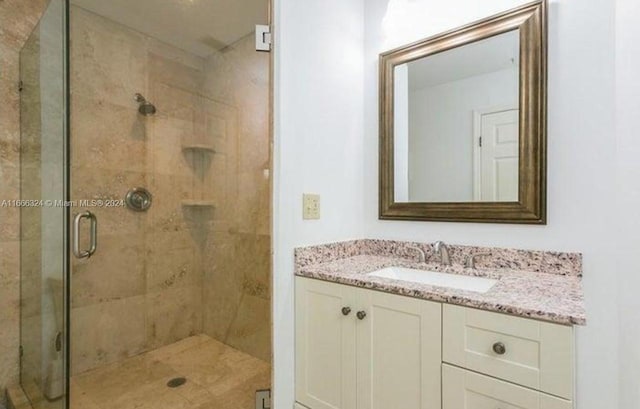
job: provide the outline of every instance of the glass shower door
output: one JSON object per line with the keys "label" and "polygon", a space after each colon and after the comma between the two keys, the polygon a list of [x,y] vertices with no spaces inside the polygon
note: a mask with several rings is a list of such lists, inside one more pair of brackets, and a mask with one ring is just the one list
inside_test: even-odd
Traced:
{"label": "glass shower door", "polygon": [[[71,258],[70,329],[70,397],[72,409],[105,408],[131,409],[136,408],[230,409],[256,407],[257,391],[269,389],[271,381],[270,214],[269,54],[255,51],[255,25],[267,22],[267,0],[231,1],[223,4],[213,1],[179,1],[73,0],[70,9],[70,192],[76,214],[90,211],[98,219],[97,250],[91,258]],[[83,220],[82,238],[89,238],[89,222]],[[85,241],[80,248],[92,248]]]}
{"label": "glass shower door", "polygon": [[51,0],[40,21],[31,34],[20,53],[20,72],[21,86],[20,109],[21,134],[20,147],[20,201],[16,205],[20,208],[21,316],[21,384],[34,409],[47,408],[62,409],[66,407],[67,384],[66,380],[67,354],[66,346],[67,311],[66,300],[68,269],[68,195],[67,68],[67,2],[63,0]]}

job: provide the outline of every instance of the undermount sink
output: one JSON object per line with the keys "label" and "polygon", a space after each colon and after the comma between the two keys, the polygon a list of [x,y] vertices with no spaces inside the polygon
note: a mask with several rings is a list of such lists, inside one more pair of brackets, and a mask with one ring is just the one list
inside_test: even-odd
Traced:
{"label": "undermount sink", "polygon": [[389,267],[367,274],[370,276],[424,284],[441,287],[445,287],[481,293],[484,293],[491,289],[497,280],[479,277],[454,274],[400,267]]}

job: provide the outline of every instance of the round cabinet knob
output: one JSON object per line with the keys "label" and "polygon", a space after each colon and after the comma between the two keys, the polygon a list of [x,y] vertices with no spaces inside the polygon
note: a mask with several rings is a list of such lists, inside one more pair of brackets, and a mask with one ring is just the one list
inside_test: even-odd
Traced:
{"label": "round cabinet knob", "polygon": [[351,308],[349,307],[343,307],[341,310],[342,314],[345,316],[349,315],[351,311]]}
{"label": "round cabinet knob", "polygon": [[358,311],[356,315],[359,320],[363,320],[366,316],[367,315],[365,311]]}
{"label": "round cabinet knob", "polygon": [[506,353],[506,346],[501,342],[497,342],[493,344],[492,348],[495,353],[499,355],[502,355]]}

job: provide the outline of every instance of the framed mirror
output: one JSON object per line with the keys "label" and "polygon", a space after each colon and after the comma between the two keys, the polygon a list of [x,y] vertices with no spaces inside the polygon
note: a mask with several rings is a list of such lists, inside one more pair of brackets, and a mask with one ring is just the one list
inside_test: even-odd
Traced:
{"label": "framed mirror", "polygon": [[380,174],[379,219],[474,222],[546,224],[546,1],[537,1],[475,23],[380,54]]}

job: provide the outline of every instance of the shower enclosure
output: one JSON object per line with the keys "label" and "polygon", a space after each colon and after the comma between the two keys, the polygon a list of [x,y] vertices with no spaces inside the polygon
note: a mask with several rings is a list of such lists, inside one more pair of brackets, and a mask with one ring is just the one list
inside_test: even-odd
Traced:
{"label": "shower enclosure", "polygon": [[52,0],[21,52],[21,384],[32,408],[64,409],[135,408],[253,408],[261,404],[271,383],[270,150],[270,55],[256,50],[254,26],[268,22],[268,0],[136,0]]}

